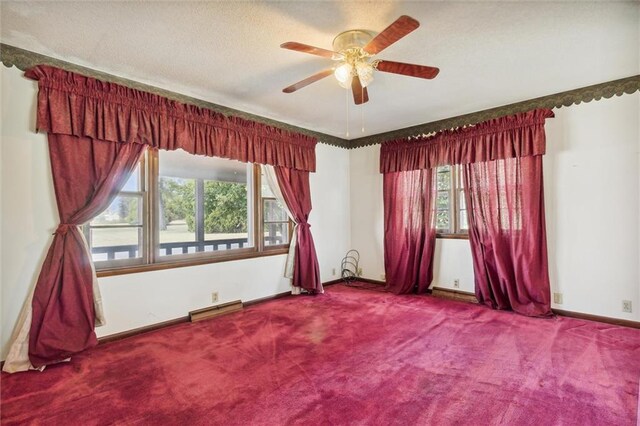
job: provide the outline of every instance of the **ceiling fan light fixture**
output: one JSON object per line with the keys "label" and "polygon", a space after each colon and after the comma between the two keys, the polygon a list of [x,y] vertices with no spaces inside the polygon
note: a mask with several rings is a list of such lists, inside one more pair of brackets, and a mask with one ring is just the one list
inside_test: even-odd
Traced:
{"label": "ceiling fan light fixture", "polygon": [[335,68],[334,74],[336,78],[340,85],[344,88],[349,88],[351,84],[351,80],[353,75],[353,69],[352,65],[346,62],[343,62]]}
{"label": "ceiling fan light fixture", "polygon": [[374,67],[368,62],[360,61],[356,63],[355,69],[356,67],[356,72],[360,80],[362,87],[367,87],[374,79],[373,75],[374,71]]}

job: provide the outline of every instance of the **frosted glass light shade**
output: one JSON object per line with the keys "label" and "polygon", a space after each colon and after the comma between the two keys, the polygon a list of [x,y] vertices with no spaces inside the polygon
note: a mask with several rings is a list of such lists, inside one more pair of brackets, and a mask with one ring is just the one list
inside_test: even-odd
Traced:
{"label": "frosted glass light shade", "polygon": [[346,88],[350,87],[352,76],[353,67],[348,63],[344,62],[335,69],[334,74],[341,87]]}
{"label": "frosted glass light shade", "polygon": [[356,65],[356,72],[360,80],[362,87],[367,87],[373,80],[373,67],[367,62],[360,61]]}

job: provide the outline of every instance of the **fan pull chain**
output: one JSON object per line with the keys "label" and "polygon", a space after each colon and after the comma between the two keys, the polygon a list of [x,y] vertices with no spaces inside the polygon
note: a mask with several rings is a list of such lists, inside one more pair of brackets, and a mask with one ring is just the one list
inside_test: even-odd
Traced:
{"label": "fan pull chain", "polygon": [[[365,132],[364,119],[364,103],[360,105],[361,115],[361,132],[363,133]],[[364,87],[361,86],[361,99],[364,99]]]}
{"label": "fan pull chain", "polygon": [[347,139],[350,135],[349,130],[349,90],[345,90],[345,97],[346,103],[345,101],[346,111],[346,135]]}

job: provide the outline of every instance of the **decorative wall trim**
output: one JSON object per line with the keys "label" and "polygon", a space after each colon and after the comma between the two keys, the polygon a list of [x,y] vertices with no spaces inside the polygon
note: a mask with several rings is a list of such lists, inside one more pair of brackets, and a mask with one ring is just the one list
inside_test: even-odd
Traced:
{"label": "decorative wall trim", "polygon": [[319,142],[345,148],[346,140],[322,133],[313,131],[242,111],[209,102],[160,88],[92,69],[9,45],[0,42],[0,61],[8,68],[14,66],[23,71],[38,65],[49,65],[94,78],[165,97],[180,102],[193,105],[218,112],[227,116],[233,116],[261,123],[289,131],[300,133],[317,138]]}
{"label": "decorative wall trim", "polygon": [[95,78],[166,97],[170,99],[208,109],[230,116],[235,116],[265,124],[293,132],[297,132],[317,138],[322,143],[347,149],[353,149],[382,143],[386,141],[432,133],[442,130],[471,125],[492,119],[540,108],[559,108],[625,94],[631,94],[640,90],[640,75],[620,79],[557,93],[524,101],[462,115],[356,139],[348,140],[288,124],[184,95],[109,74],[37,53],[0,43],[0,61],[7,67],[15,66],[23,71],[31,67],[42,64],[49,65]]}
{"label": "decorative wall trim", "polygon": [[511,104],[423,124],[351,140],[347,149],[352,149],[381,143],[386,141],[438,132],[438,131],[476,124],[488,120],[541,108],[551,109],[565,107],[604,98],[608,99],[616,95],[631,94],[640,90],[640,74],[630,77],[570,90]]}

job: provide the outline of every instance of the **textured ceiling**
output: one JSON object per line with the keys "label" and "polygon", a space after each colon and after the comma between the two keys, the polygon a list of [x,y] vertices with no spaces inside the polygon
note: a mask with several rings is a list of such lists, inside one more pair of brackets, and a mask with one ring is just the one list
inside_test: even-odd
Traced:
{"label": "textured ceiling", "polygon": [[[292,94],[283,94],[280,89],[329,66],[330,60],[278,48],[284,41],[296,41],[330,49],[334,35],[344,30],[358,28],[380,31],[402,14],[410,15],[422,23],[418,29],[380,54],[379,58],[437,66],[442,70],[437,78],[430,81],[378,72],[369,89],[370,102],[358,108],[349,100],[350,136],[355,138],[437,120],[640,73],[640,2],[362,2],[112,2],[4,2],[0,3],[2,42],[88,67],[280,121],[344,138],[347,125],[346,93],[331,76]],[[365,134],[359,130],[364,115]]]}

